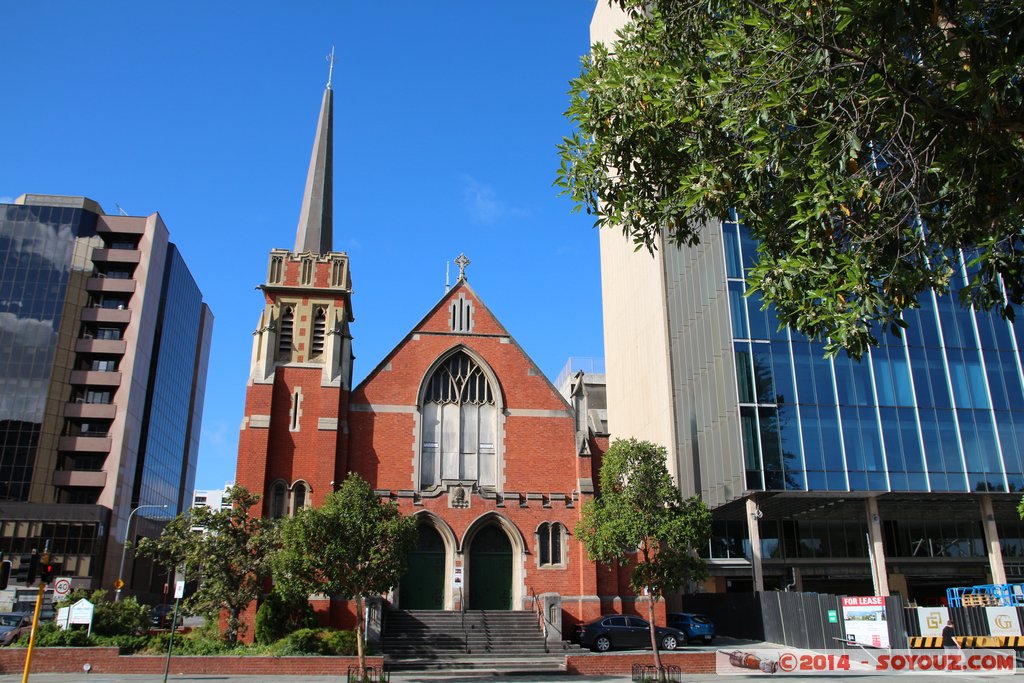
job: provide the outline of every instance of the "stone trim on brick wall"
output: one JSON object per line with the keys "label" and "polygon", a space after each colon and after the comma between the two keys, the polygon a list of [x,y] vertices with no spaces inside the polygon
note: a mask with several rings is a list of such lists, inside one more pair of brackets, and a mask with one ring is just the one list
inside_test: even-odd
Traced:
{"label": "stone trim on brick wall", "polygon": [[[344,676],[349,666],[358,666],[358,657],[295,656],[291,657],[250,656],[172,656],[170,663],[170,675],[211,674],[266,676],[290,675],[303,676]],[[166,656],[132,655],[119,655],[117,648],[103,647],[80,648],[37,648],[33,655],[31,673],[61,673],[82,674],[84,664],[90,664],[92,674],[163,674],[166,662]],[[26,648],[8,647],[0,650],[0,674],[19,674],[23,672]],[[367,666],[379,667],[383,665],[383,657],[366,657]]]}

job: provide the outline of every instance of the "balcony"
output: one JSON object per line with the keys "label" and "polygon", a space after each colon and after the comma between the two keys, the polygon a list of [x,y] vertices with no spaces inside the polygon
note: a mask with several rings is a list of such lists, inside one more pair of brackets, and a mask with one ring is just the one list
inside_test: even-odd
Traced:
{"label": "balcony", "polygon": [[72,371],[70,379],[70,383],[74,385],[103,386],[110,386],[115,387],[120,385],[121,377],[121,372],[99,371]]}
{"label": "balcony", "polygon": [[58,447],[61,451],[80,452],[96,452],[109,453],[112,445],[112,438],[105,436],[64,436],[59,438]]}
{"label": "balcony", "polygon": [[67,471],[59,470],[53,472],[53,485],[60,487],[80,487],[101,488],[105,486],[107,475],[105,471]]}
{"label": "balcony", "polygon": [[137,250],[121,249],[97,249],[93,251],[92,258],[93,262],[118,263],[127,263],[138,264],[141,260],[141,251]]}
{"label": "balcony", "polygon": [[118,323],[123,324],[128,324],[131,319],[131,310],[127,309],[110,309],[95,307],[82,309],[81,316],[81,321],[86,322]]}
{"label": "balcony", "polygon": [[75,352],[80,353],[115,354],[122,355],[126,352],[127,342],[123,340],[85,339],[77,339],[75,346]]}
{"label": "balcony", "polygon": [[119,293],[133,293],[136,288],[136,281],[133,279],[128,279],[101,277],[92,277],[87,279],[86,284],[86,290],[90,292]]}
{"label": "balcony", "polygon": [[140,235],[144,234],[147,224],[147,220],[143,218],[131,216],[105,215],[98,223],[96,229],[97,233],[110,235]]}
{"label": "balcony", "polygon": [[116,404],[107,404],[85,403],[74,402],[65,404],[64,415],[67,418],[98,419],[114,419],[116,416]]}

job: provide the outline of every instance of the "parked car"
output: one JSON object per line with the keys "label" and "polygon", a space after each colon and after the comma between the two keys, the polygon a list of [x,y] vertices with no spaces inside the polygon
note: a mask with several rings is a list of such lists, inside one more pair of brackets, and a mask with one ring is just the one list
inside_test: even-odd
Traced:
{"label": "parked car", "polygon": [[704,615],[696,613],[667,613],[667,625],[683,632],[688,642],[698,640],[702,640],[710,645],[716,635],[715,624],[711,619]]}
{"label": "parked car", "polygon": [[31,629],[32,613],[26,612],[11,612],[0,614],[0,646],[7,646],[18,640],[23,633],[27,633]]}
{"label": "parked car", "polygon": [[[606,615],[594,621],[577,627],[576,637],[580,645],[598,652],[605,652],[613,648],[641,648],[650,646],[651,639],[648,621],[638,617],[618,615]],[[660,649],[672,651],[686,642],[685,634],[680,630],[669,627],[656,627],[656,636]]]}
{"label": "parked car", "polygon": [[[173,604],[160,604],[151,608],[149,615],[150,625],[155,628],[171,628],[170,622],[174,614],[175,608]],[[175,628],[182,626],[183,620],[183,615],[180,610],[174,623]]]}

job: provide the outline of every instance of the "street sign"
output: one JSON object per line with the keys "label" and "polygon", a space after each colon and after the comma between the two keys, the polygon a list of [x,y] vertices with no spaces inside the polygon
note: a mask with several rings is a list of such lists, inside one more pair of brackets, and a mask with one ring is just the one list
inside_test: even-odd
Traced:
{"label": "street sign", "polygon": [[179,599],[183,598],[184,594],[185,586],[185,580],[177,580],[175,583],[175,587],[174,598]]}
{"label": "street sign", "polygon": [[115,590],[119,590],[125,585],[121,578],[119,578],[115,580],[114,584]]}
{"label": "street sign", "polygon": [[63,598],[70,594],[71,590],[71,577],[61,577],[54,580],[53,585],[53,590],[55,597]]}

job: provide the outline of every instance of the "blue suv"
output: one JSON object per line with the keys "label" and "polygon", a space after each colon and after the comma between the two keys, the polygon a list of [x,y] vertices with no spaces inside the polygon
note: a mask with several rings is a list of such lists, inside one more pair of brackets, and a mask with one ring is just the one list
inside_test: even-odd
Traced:
{"label": "blue suv", "polygon": [[706,643],[711,643],[716,635],[714,622],[709,618],[701,614],[693,613],[667,613],[667,626],[680,630],[687,636],[687,642],[702,640]]}

